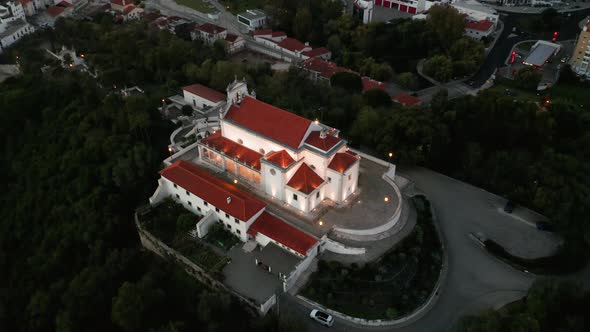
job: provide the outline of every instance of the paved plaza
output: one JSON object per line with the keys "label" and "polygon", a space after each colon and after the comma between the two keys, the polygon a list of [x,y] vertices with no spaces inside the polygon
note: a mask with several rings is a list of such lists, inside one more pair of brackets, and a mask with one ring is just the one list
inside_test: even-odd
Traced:
{"label": "paved plaza", "polygon": [[327,227],[336,226],[343,228],[356,229],[370,229],[382,225],[390,220],[400,202],[392,186],[381,177],[387,170],[388,168],[366,159],[361,159],[360,164],[359,183],[360,195],[346,207],[336,208],[329,209],[327,213],[321,218],[323,222]]}

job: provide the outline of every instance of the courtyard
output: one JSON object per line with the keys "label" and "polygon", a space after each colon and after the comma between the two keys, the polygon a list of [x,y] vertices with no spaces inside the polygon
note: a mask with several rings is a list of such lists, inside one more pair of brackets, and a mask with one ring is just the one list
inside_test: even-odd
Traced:
{"label": "courtyard", "polygon": [[393,187],[381,177],[388,169],[388,168],[367,159],[361,159],[360,164],[360,172],[358,185],[360,190],[359,194],[345,206],[328,209],[326,214],[321,217],[322,222],[328,228],[334,226],[351,229],[368,229],[377,227],[388,222],[395,212],[400,203],[399,199]]}

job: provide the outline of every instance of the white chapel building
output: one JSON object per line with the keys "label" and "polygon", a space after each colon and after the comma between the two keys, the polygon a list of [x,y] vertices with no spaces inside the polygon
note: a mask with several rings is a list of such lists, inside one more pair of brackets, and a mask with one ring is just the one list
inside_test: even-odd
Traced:
{"label": "white chapel building", "polygon": [[344,201],[357,190],[358,182],[360,157],[348,149],[346,141],[338,137],[339,131],[315,121],[310,120],[257,100],[254,93],[249,92],[245,81],[235,81],[227,87],[226,105],[220,109],[220,130],[200,140],[198,146],[201,161],[227,172],[233,177],[246,181],[271,197],[281,200],[304,213],[311,211],[325,199],[340,203]]}

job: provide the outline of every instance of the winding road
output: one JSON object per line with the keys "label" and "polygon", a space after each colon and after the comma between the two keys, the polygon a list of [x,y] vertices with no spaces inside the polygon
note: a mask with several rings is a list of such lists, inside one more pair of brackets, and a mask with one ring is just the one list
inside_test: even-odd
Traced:
{"label": "winding road", "polygon": [[[331,330],[342,331],[360,331],[377,330],[419,332],[430,331],[442,331],[453,327],[460,317],[487,308],[496,308],[523,297],[534,280],[534,276],[516,270],[485,253],[478,244],[469,237],[470,233],[482,232],[496,236],[507,235],[503,240],[514,247],[519,246],[527,246],[526,250],[538,250],[540,254],[546,250],[546,238],[544,234],[504,213],[499,212],[497,206],[503,201],[500,197],[465,183],[424,168],[400,169],[403,174],[411,179],[420,190],[424,192],[433,204],[448,252],[448,276],[441,288],[439,299],[423,317],[404,326],[386,327],[368,327],[337,319]],[[310,309],[288,294],[283,294],[281,298],[281,312],[290,311],[299,317],[307,317]],[[309,319],[309,331],[323,331],[323,327]],[[527,241],[518,240],[523,236]],[[551,246],[556,243],[547,243]]]}

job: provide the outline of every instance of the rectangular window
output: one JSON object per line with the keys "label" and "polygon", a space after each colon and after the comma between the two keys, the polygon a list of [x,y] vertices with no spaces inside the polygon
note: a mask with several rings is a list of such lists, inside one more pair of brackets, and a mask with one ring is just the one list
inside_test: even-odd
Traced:
{"label": "rectangular window", "polygon": [[188,201],[189,206],[192,206],[192,202]]}
{"label": "rectangular window", "polygon": [[199,207],[197,207],[197,209],[200,213],[201,212],[201,208]]}
{"label": "rectangular window", "polygon": [[295,194],[293,194],[293,198],[296,202],[298,200],[298,196]]}
{"label": "rectangular window", "polygon": [[351,174],[348,175],[348,180],[351,180]]}
{"label": "rectangular window", "polygon": [[319,198],[320,194],[319,190],[316,194],[316,198]]}
{"label": "rectangular window", "polygon": [[188,191],[186,191],[186,195],[189,196],[190,196],[190,192]]}
{"label": "rectangular window", "polygon": [[241,234],[240,230],[236,229],[237,234]]}
{"label": "rectangular window", "polygon": [[177,188],[177,184],[173,184],[174,188]]}
{"label": "rectangular window", "polygon": [[220,213],[218,212],[220,212],[219,208],[215,208],[216,212]]}
{"label": "rectangular window", "polygon": [[234,222],[237,224],[239,224],[239,220],[236,218],[234,218]]}
{"label": "rectangular window", "polygon": [[330,178],[332,177],[329,177],[327,178],[329,183],[330,183],[332,179]]}
{"label": "rectangular window", "polygon": [[179,198],[179,195],[177,194],[175,194],[176,198],[180,199]]}
{"label": "rectangular window", "polygon": [[205,200],[204,202],[203,200],[204,206],[208,206],[208,204]]}
{"label": "rectangular window", "polygon": [[228,214],[226,212],[225,214],[226,218],[229,219],[230,218]]}

